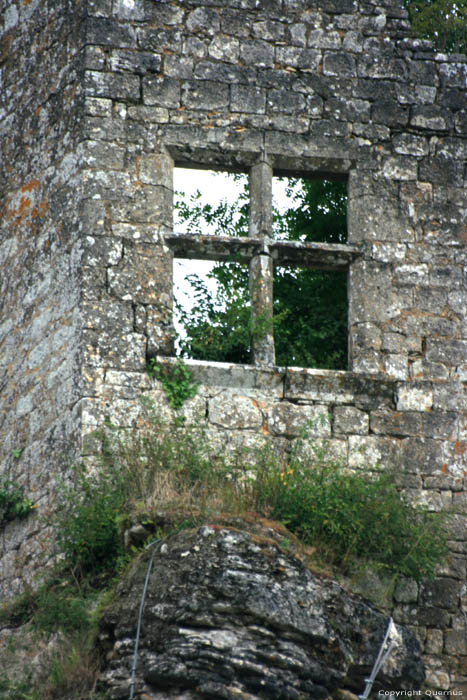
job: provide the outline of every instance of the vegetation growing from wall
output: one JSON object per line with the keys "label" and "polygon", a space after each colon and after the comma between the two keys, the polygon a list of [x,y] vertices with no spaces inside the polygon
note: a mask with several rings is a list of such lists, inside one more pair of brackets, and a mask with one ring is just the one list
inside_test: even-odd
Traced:
{"label": "vegetation growing from wall", "polygon": [[179,358],[173,366],[167,366],[162,367],[158,366],[155,359],[151,358],[148,363],[147,370],[150,376],[159,380],[166,395],[170,405],[174,409],[180,409],[185,401],[195,396],[197,392],[197,385],[194,381],[191,373],[184,362]]}
{"label": "vegetation growing from wall", "polygon": [[2,477],[0,480],[0,530],[8,522],[17,519],[21,519],[26,517],[35,509],[35,505],[31,499],[25,497],[22,490],[17,483],[7,478]]}
{"label": "vegetation growing from wall", "polygon": [[82,465],[75,470],[75,482],[64,493],[65,506],[60,517],[59,542],[67,565],[78,578],[114,571],[123,554],[122,531],[141,516],[146,520],[148,535],[158,527],[156,513],[164,511],[172,526],[200,522],[219,513],[252,511],[281,521],[303,541],[316,547],[317,554],[339,567],[349,569],[357,559],[369,561],[393,574],[412,577],[418,580],[434,575],[435,566],[446,552],[442,523],[423,508],[409,504],[395,484],[393,476],[384,472],[365,473],[351,472],[328,456],[325,450],[316,450],[307,435],[293,442],[289,451],[278,454],[267,440],[257,448],[237,448],[230,452],[210,444],[202,428],[179,420],[164,425],[146,401],[147,431],[129,434],[110,426],[100,433],[101,455],[91,474]]}
{"label": "vegetation growing from wall", "polygon": [[[0,700],[107,700],[95,687],[100,661],[96,646],[100,606],[97,604],[98,592],[86,586],[78,586],[76,581],[68,579],[61,570],[56,575],[36,591],[29,589],[20,597],[13,602],[0,607],[0,626],[13,628],[23,625],[26,632],[19,642],[6,642],[11,648],[2,650],[4,656],[8,650],[11,656],[24,660],[24,668],[8,675],[9,667],[0,672]],[[40,658],[35,657],[41,651]],[[35,658],[33,664],[28,662]]]}
{"label": "vegetation growing from wall", "polygon": [[40,639],[59,638],[60,644],[51,646],[39,683],[8,679],[0,674],[0,700],[105,700],[97,686],[99,659],[96,651],[97,617],[120,573],[147,540],[163,537],[181,528],[247,514],[277,520],[290,530],[289,542],[302,542],[312,554],[308,564],[316,568],[325,567],[329,573],[348,572],[365,564],[394,576],[404,575],[420,580],[431,576],[446,552],[445,521],[409,504],[394,484],[394,479],[382,471],[371,474],[350,472],[330,458],[325,449],[318,450],[307,434],[280,453],[266,438],[258,447],[227,450],[211,443],[200,424],[189,424],[176,415],[172,422],[162,422],[149,401],[143,401],[146,429],[134,432],[107,425],[93,436],[101,447],[93,463],[76,465],[71,482],[62,485],[61,509],[55,520],[61,563],[53,578],[36,592],[28,591],[20,600],[0,611],[0,622],[13,626],[26,623]]}

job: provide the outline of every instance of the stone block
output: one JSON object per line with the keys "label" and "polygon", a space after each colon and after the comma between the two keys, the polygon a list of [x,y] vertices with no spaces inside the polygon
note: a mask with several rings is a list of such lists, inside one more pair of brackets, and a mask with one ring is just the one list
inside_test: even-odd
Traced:
{"label": "stone block", "polygon": [[256,78],[256,72],[254,68],[247,66],[237,65],[210,60],[201,60],[196,64],[194,72],[194,78],[202,80],[210,80],[214,82],[228,83],[229,85],[235,83],[249,84],[260,83]]}
{"label": "stone block", "polygon": [[140,82],[138,76],[130,75],[121,75],[88,70],[85,74],[84,86],[86,95],[94,97],[104,97],[121,100],[138,101],[140,96]]}
{"label": "stone block", "polygon": [[442,653],[443,649],[443,631],[429,628],[426,633],[426,638],[424,648],[425,653],[429,654],[438,655]]}
{"label": "stone block", "polygon": [[434,106],[416,106],[412,108],[410,120],[410,125],[423,129],[432,130],[446,130],[448,127],[446,114],[440,107]]}
{"label": "stone block", "polygon": [[462,62],[442,63],[440,67],[440,73],[441,83],[443,86],[463,88],[465,91],[465,87],[467,79],[467,68],[465,63],[463,60]]}
{"label": "stone block", "polygon": [[454,611],[458,608],[459,597],[462,587],[462,582],[446,578],[439,578],[439,579],[425,583],[421,586],[421,600],[422,604],[443,608],[450,611]]}
{"label": "stone block", "polygon": [[464,628],[457,630],[447,630],[444,635],[444,644],[446,652],[456,657],[467,655],[467,640]]}
{"label": "stone block", "polygon": [[182,105],[186,107],[201,110],[210,110],[223,108],[229,105],[230,95],[228,87],[212,81],[207,80],[202,82],[187,81],[182,84]]}
{"label": "stone block", "polygon": [[356,61],[353,56],[343,52],[328,52],[324,54],[323,63],[323,75],[334,76],[347,78],[356,76]]}
{"label": "stone block", "polygon": [[281,112],[294,114],[303,111],[306,103],[303,95],[292,91],[274,90],[270,90],[267,99],[267,103],[268,111],[275,113]]}
{"label": "stone block", "polygon": [[407,107],[402,105],[395,100],[389,100],[387,99],[373,104],[371,111],[371,116],[373,121],[394,127],[403,127],[408,123],[409,117],[409,111]]}
{"label": "stone block", "polygon": [[255,86],[234,85],[231,87],[231,109],[234,111],[260,114],[264,114],[266,105],[266,91],[262,88]]}
{"label": "stone block", "polygon": [[417,582],[412,579],[398,579],[394,593],[394,599],[399,603],[416,603],[418,599],[418,586]]}
{"label": "stone block", "polygon": [[433,387],[431,383],[422,383],[412,384],[407,384],[399,385],[397,391],[396,406],[397,410],[404,411],[423,411],[430,410],[433,406]]}
{"label": "stone block", "polygon": [[351,406],[335,406],[333,414],[333,433],[352,434],[358,434],[363,435],[368,434],[369,424],[369,417],[367,413]]}
{"label": "stone block", "polygon": [[407,67],[403,60],[386,55],[369,54],[361,56],[358,60],[358,76],[366,78],[389,79],[402,81],[406,79]]}
{"label": "stone block", "polygon": [[348,461],[349,467],[356,469],[373,469],[381,467],[390,467],[398,465],[399,461],[398,445],[396,441],[388,437],[381,437],[372,435],[366,436],[354,435],[350,435],[348,439],[349,451]]}
{"label": "stone block", "polygon": [[96,17],[90,17],[87,23],[87,39],[90,44],[123,48],[136,48],[136,33],[132,25],[120,23],[116,19]]}
{"label": "stone block", "polygon": [[144,104],[170,108],[179,107],[180,103],[180,87],[178,81],[171,78],[155,77],[143,78],[142,87]]}
{"label": "stone block", "polygon": [[110,66],[113,72],[129,72],[138,75],[159,73],[161,68],[161,56],[151,52],[138,52],[119,49],[121,50],[113,50],[110,59]]}
{"label": "stone block", "polygon": [[407,356],[404,354],[389,354],[384,357],[384,369],[386,374],[393,379],[402,380],[408,379],[408,365]]}
{"label": "stone block", "polygon": [[268,42],[257,40],[250,40],[250,41],[240,43],[240,58],[244,61],[247,66],[253,66],[257,68],[262,68],[273,67],[274,61],[274,48]]}
{"label": "stone block", "polygon": [[193,33],[197,32],[212,35],[220,29],[220,24],[219,15],[215,8],[203,7],[198,7],[189,14],[186,24],[188,30]]}
{"label": "stone block", "polygon": [[208,400],[208,419],[211,424],[227,429],[258,430],[262,427],[264,421],[264,417],[263,413],[259,407],[258,402],[250,397],[232,394],[222,393]]}
{"label": "stone block", "polygon": [[118,19],[140,21],[145,19],[145,14],[144,5],[138,2],[138,0],[114,0],[113,7],[113,15],[119,18]]}
{"label": "stone block", "polygon": [[423,137],[410,134],[400,134],[394,138],[394,149],[396,153],[404,155],[420,156],[424,156],[428,154],[428,140]]}
{"label": "stone block", "polygon": [[319,437],[330,436],[331,433],[329,415],[327,406],[322,405],[304,406],[283,402],[273,404],[269,412],[269,417],[268,424],[270,432],[274,435],[299,436],[305,433],[311,437]]}

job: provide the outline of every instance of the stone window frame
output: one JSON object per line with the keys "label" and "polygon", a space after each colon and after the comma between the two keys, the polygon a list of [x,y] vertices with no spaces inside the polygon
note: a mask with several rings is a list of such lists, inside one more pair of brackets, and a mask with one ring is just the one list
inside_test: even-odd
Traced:
{"label": "stone window frame", "polygon": [[[242,163],[234,162],[229,158],[207,156],[202,152],[191,153],[191,157],[177,155],[176,149],[172,150],[172,168],[178,167],[229,172],[247,172],[249,180],[250,203],[249,220],[249,235],[245,237],[221,236],[211,234],[181,233],[174,231],[165,235],[164,239],[174,258],[227,262],[234,261],[249,265],[249,288],[253,320],[273,317],[273,265],[278,265],[328,271],[349,271],[352,263],[362,253],[358,247],[347,244],[291,241],[272,238],[272,213],[273,209],[272,182],[274,176],[298,177],[312,179],[348,179],[350,172],[347,162],[331,162],[313,158],[313,165],[302,160],[298,165],[286,159],[286,167],[281,166],[280,159],[269,157],[264,153],[251,155]],[[273,333],[272,328],[252,341],[252,366],[271,368],[276,366]]]}

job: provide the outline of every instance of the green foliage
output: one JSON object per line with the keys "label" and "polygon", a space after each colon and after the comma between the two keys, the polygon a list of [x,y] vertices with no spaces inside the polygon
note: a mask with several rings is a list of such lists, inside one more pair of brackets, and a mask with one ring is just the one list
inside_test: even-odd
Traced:
{"label": "green foliage", "polygon": [[17,519],[26,518],[35,508],[33,501],[25,497],[22,491],[15,481],[4,478],[0,479],[0,527],[7,522]]}
{"label": "green foliage", "polygon": [[207,230],[215,229],[216,236],[248,236],[249,202],[248,186],[245,181],[245,175],[231,174],[232,180],[240,184],[245,183],[234,204],[224,199],[215,206],[203,201],[202,195],[198,190],[187,200],[183,192],[178,192],[174,205],[178,218],[191,233],[205,234]]}
{"label": "green foliage", "polygon": [[153,358],[148,361],[147,370],[149,375],[156,378],[160,381],[172,408],[176,410],[182,407],[183,403],[187,400],[194,397],[197,392],[197,385],[193,380],[192,374],[188,369],[185,363],[180,359],[172,366],[167,366],[161,367],[157,365],[156,360]]}
{"label": "green foliage", "polygon": [[88,630],[91,625],[91,619],[85,599],[75,590],[69,588],[64,590],[44,587],[37,593],[36,608],[32,620],[34,627],[42,633],[51,633],[61,631],[68,633]]}
{"label": "green foliage", "polygon": [[280,520],[304,542],[316,546],[336,565],[345,571],[357,560],[369,561],[392,574],[405,576],[419,580],[433,576],[436,565],[447,555],[445,522],[439,515],[435,517],[424,508],[411,505],[403,497],[395,484],[394,475],[380,471],[373,474],[353,472],[319,454],[310,463],[296,452],[280,470],[276,464],[265,464],[258,473],[254,486],[257,506],[261,510],[267,510],[272,518]]}
{"label": "green foliage", "polygon": [[[178,512],[180,521],[198,522],[213,512],[239,512],[251,510],[283,522],[288,529],[304,541],[327,553],[334,565],[346,570],[356,560],[365,560],[383,568],[389,573],[420,579],[432,576],[436,565],[446,553],[445,521],[406,501],[397,487],[393,475],[378,471],[372,474],[350,471],[315,449],[309,438],[297,440],[290,454],[277,454],[268,442],[256,449],[240,448],[229,453],[211,445],[202,429],[177,420],[167,425],[158,420],[150,403],[146,406],[149,419],[148,430],[131,435],[108,428],[102,441],[103,450],[100,467],[95,468],[91,489],[81,485],[99,512],[104,509],[100,494],[105,492],[107,503],[111,504],[105,518],[114,525],[112,543],[106,543],[105,551],[111,553],[105,566],[113,566],[121,553],[119,524],[137,511],[146,513],[146,521],[151,522],[151,514],[165,509],[172,514],[170,521],[172,528]],[[95,550],[91,547],[93,535],[89,535],[83,552],[82,530],[89,531],[88,510],[83,510],[80,498],[72,501],[70,525],[64,525],[74,537],[63,540],[66,556],[69,563],[78,561],[84,570],[101,563],[101,541]],[[103,491],[99,484],[107,484],[107,473],[112,474],[111,483],[118,496],[113,496],[107,485]],[[79,506],[75,514],[73,505],[77,501]],[[77,525],[77,519],[83,518],[84,522]]]}
{"label": "green foliage", "polygon": [[[65,564],[76,577],[107,575],[113,572],[123,552],[123,546],[120,529],[119,514],[123,506],[123,495],[121,491],[121,474],[99,468],[88,474],[84,465],[80,465],[74,468],[73,480],[71,484],[62,486],[62,499],[63,507],[57,515],[57,537],[59,546],[63,554]],[[105,460],[107,447],[105,442],[102,447]]]}
{"label": "green foliage", "polygon": [[[0,620],[5,626],[27,625],[26,643],[20,643],[21,652],[26,656],[28,652],[41,653],[41,665],[30,669],[26,664],[24,677],[12,679],[12,674],[0,675],[0,700],[87,700],[98,700],[94,690],[99,663],[99,657],[95,645],[97,633],[97,618],[95,612],[95,592],[91,591],[93,595],[86,597],[87,591],[74,581],[68,581],[61,571],[55,578],[34,591],[30,589],[2,609]],[[9,653],[17,654],[14,646]]]}
{"label": "green foliage", "polygon": [[[345,368],[347,363],[347,273],[330,272],[293,268],[276,267],[274,271],[274,312],[273,325],[277,364],[338,369]],[[216,292],[212,293],[206,281],[194,274],[187,276],[195,303],[191,311],[186,311],[176,302],[177,311],[186,335],[179,340],[181,355],[196,359],[243,363],[251,362],[251,350],[253,338],[270,331],[270,319],[252,319],[247,266],[233,261],[216,264],[207,277],[216,283]],[[346,242],[346,182],[312,181],[290,179],[288,189],[291,205],[283,214],[275,210],[273,236],[293,240],[338,243]],[[202,204],[200,192],[188,202],[178,202],[179,217],[189,224],[190,231],[201,230],[203,223],[216,226],[216,235],[248,236],[248,190],[246,186],[243,195],[237,202],[224,202],[216,208]]]}
{"label": "green foliage", "polygon": [[284,268],[275,268],[274,279],[276,294],[274,301],[274,333],[276,357],[276,364],[280,366],[296,366],[329,369],[344,369],[347,365],[347,272],[295,270]]}
{"label": "green foliage", "polygon": [[12,680],[6,677],[0,677],[0,700],[40,700],[38,693],[32,688],[32,684],[30,680]]}
{"label": "green foliage", "polygon": [[404,0],[409,13],[412,29],[417,36],[433,40],[436,48],[442,52],[466,53],[467,49],[467,0]]}
{"label": "green foliage", "polygon": [[38,632],[48,634],[59,631],[72,632],[88,630],[91,625],[91,618],[84,597],[75,586],[68,585],[63,580],[60,584],[48,583],[35,590],[27,588],[23,594],[10,603],[5,605],[0,612],[0,623],[10,626],[18,626],[28,623]]}
{"label": "green foliage", "polygon": [[314,180],[289,178],[287,190],[289,199],[294,203],[284,214],[274,211],[274,236],[304,242],[347,243],[347,224],[346,220],[347,200],[347,185],[346,181]]}

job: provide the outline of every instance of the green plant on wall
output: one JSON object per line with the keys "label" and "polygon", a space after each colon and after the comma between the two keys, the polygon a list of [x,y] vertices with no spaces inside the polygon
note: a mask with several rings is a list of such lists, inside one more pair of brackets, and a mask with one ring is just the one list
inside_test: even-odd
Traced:
{"label": "green plant on wall", "polygon": [[26,517],[35,509],[35,505],[31,499],[25,497],[22,490],[15,481],[4,478],[0,479],[0,527],[5,524],[16,519],[21,519]]}
{"label": "green plant on wall", "polygon": [[188,369],[185,363],[180,358],[174,365],[168,366],[159,366],[155,359],[150,359],[147,366],[148,374],[160,381],[168,399],[170,406],[174,409],[180,409],[185,401],[195,396],[197,392],[197,384],[194,382],[192,374]]}
{"label": "green plant on wall", "polygon": [[5,618],[0,610],[0,622],[13,626],[27,622],[42,637],[60,634],[60,648],[51,654],[47,678],[41,686],[16,683],[0,676],[0,699],[13,700],[98,700],[94,690],[99,667],[96,645],[98,611],[111,593],[104,588],[115,582],[135,548],[125,544],[125,535],[134,524],[146,530],[147,538],[164,537],[184,527],[196,526],[215,516],[224,519],[253,513],[284,523],[291,533],[283,536],[283,546],[293,555],[299,540],[314,550],[311,566],[324,566],[327,572],[337,577],[366,569],[396,578],[400,575],[422,580],[432,576],[445,555],[448,533],[445,520],[407,502],[396,487],[393,475],[382,472],[352,472],[331,458],[326,447],[318,449],[308,432],[294,442],[291,450],[281,452],[266,439],[260,446],[231,448],[211,442],[201,423],[190,424],[176,416],[169,423],[159,418],[153,405],[147,398],[142,402],[146,428],[136,431],[107,424],[94,435],[100,447],[89,469],[81,463],[61,490],[61,510],[55,517],[61,568],[42,589],[27,592]]}
{"label": "green plant on wall", "polygon": [[390,574],[407,576],[420,580],[434,575],[435,567],[446,554],[445,519],[407,501],[396,485],[393,475],[383,471],[353,472],[329,457],[324,449],[316,450],[312,439],[307,436],[295,442],[291,452],[278,454],[266,440],[262,447],[253,449],[241,448],[227,452],[212,445],[201,428],[176,419],[169,423],[159,420],[152,406],[146,406],[150,424],[146,431],[131,433],[109,427],[102,433],[100,466],[90,476],[80,467],[73,489],[65,495],[59,539],[69,565],[80,568],[81,572],[113,570],[123,553],[122,524],[138,510],[151,522],[151,513],[165,508],[172,513],[179,512],[182,521],[200,521],[213,511],[238,513],[253,511],[281,522],[305,543],[316,547],[318,553],[341,570],[350,570],[356,561],[372,562]]}

